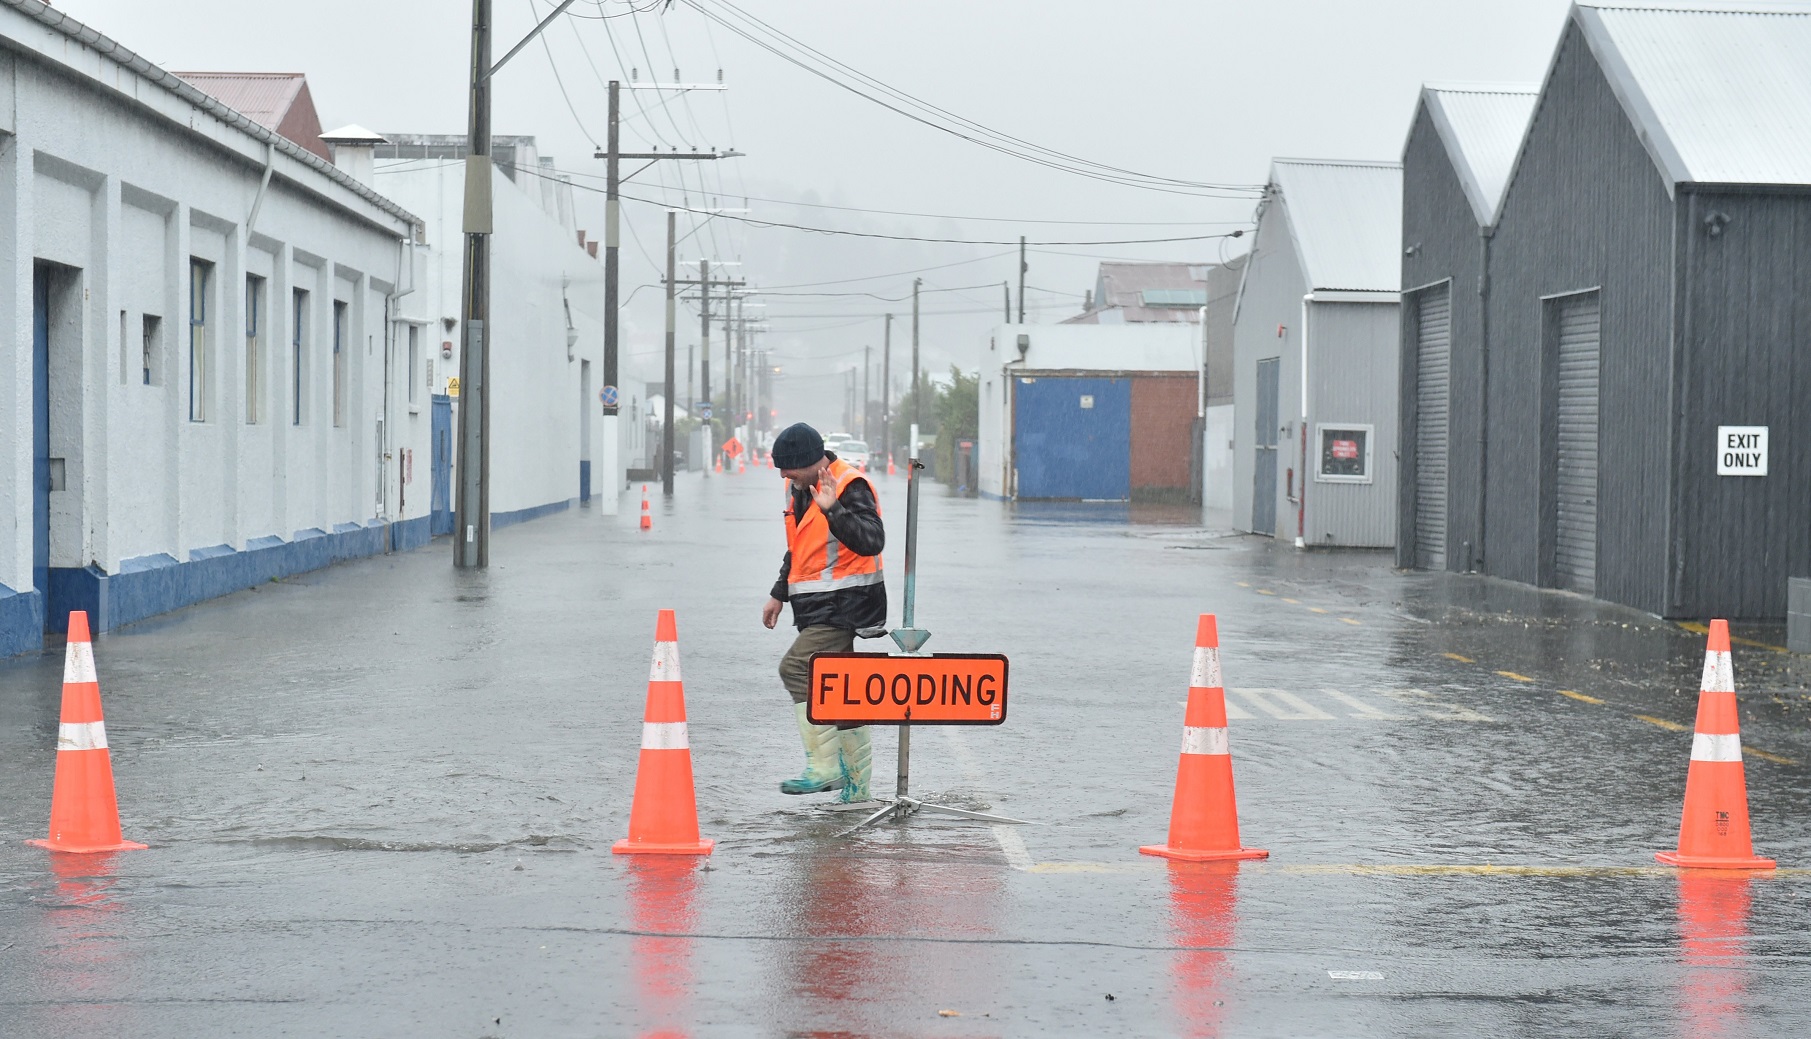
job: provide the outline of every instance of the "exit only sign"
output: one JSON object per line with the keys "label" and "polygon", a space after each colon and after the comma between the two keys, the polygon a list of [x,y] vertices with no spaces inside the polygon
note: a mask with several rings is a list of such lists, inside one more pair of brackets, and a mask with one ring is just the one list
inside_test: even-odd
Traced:
{"label": "exit only sign", "polygon": [[1717,475],[1722,476],[1766,476],[1768,472],[1768,426],[1719,426],[1717,434]]}

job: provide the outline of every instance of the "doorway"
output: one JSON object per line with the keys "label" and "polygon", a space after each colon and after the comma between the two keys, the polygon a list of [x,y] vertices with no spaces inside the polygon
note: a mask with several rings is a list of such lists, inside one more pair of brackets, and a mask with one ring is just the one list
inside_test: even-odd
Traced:
{"label": "doorway", "polygon": [[1279,427],[1280,357],[1257,361],[1257,385],[1254,435],[1254,477],[1251,532],[1274,536],[1276,528],[1276,493]]}

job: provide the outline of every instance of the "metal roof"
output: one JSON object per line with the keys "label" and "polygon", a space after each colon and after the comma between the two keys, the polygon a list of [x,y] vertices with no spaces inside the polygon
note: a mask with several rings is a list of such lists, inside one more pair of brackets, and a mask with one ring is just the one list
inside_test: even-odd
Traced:
{"label": "metal roof", "polygon": [[1147,302],[1153,292],[1175,291],[1205,294],[1208,265],[1199,263],[1107,261],[1099,265],[1092,309],[1060,322],[1066,324],[1128,324],[1195,322],[1200,302],[1185,305]]}
{"label": "metal roof", "polygon": [[320,139],[321,125],[304,75],[299,73],[225,72],[177,72],[171,73],[229,107],[324,159],[331,161],[331,153]]}
{"label": "metal roof", "polygon": [[1572,16],[1668,183],[1811,184],[1811,3],[1727,4],[1698,2],[1687,5],[1609,3],[1576,5]]}
{"label": "metal roof", "polygon": [[1274,158],[1271,171],[1271,192],[1279,193],[1309,289],[1395,293],[1399,291],[1402,194],[1402,169],[1400,163]]}
{"label": "metal roof", "polygon": [[1139,294],[1142,305],[1148,307],[1199,307],[1207,305],[1207,289],[1144,289]]}
{"label": "metal roof", "polygon": [[1493,226],[1512,169],[1531,118],[1538,93],[1534,86],[1443,84],[1426,84],[1422,97],[1480,226]]}

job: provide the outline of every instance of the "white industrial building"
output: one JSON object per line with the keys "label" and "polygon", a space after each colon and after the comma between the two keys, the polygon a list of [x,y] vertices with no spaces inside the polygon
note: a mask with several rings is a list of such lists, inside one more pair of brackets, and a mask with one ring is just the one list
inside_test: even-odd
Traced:
{"label": "white industrial building", "polygon": [[979,493],[994,498],[1099,501],[1186,500],[1193,454],[1200,448],[1195,433],[1202,414],[1202,335],[1199,325],[1178,323],[1005,325],[994,328],[980,366],[978,443],[975,463]]}
{"label": "white industrial building", "polygon": [[[491,349],[491,520],[493,528],[561,509],[598,493],[600,510],[614,515],[624,479],[620,445],[606,445],[601,400],[604,271],[593,241],[577,226],[571,184],[553,171],[553,160],[539,155],[533,137],[500,136],[493,139],[493,207],[491,314],[488,324]],[[426,400],[412,395],[407,407],[411,423],[421,423],[418,406],[449,435],[423,458],[437,485],[457,486],[452,470],[460,350],[465,136],[388,133],[374,143],[374,185],[425,221],[427,246],[419,251],[419,289],[400,300],[398,315],[424,347]],[[436,502],[437,533],[451,531],[451,495]]]}
{"label": "white industrial building", "polygon": [[1395,543],[1397,512],[1398,357],[1402,179],[1400,163],[1276,159],[1261,207],[1252,251],[1244,271],[1234,318],[1234,526],[1312,546],[1389,547]]}

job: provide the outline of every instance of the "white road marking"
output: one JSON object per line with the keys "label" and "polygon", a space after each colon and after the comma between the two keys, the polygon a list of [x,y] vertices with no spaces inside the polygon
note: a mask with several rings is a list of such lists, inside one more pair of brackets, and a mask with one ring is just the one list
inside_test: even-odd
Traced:
{"label": "white road marking", "polygon": [[1398,720],[1406,716],[1383,712],[1353,696],[1332,688],[1324,688],[1320,691],[1353,709],[1354,713],[1349,717],[1372,720]]}
{"label": "white road marking", "polygon": [[1371,971],[1337,970],[1327,970],[1328,975],[1331,979],[1340,980],[1383,980],[1384,976],[1381,972]]}
{"label": "white road marking", "polygon": [[[1022,836],[1014,826],[1005,824],[993,824],[990,828],[1010,868],[1017,870],[1029,870],[1033,865],[1033,861]],[[948,740],[965,778],[976,786],[978,792],[987,793],[981,787],[982,779],[976,762],[968,746],[960,726],[939,726]]]}
{"label": "white road marking", "polygon": [[1426,690],[1415,688],[1381,690],[1382,695],[1392,698],[1403,704],[1417,708],[1424,717],[1446,720],[1481,722],[1490,722],[1495,720],[1471,709],[1449,704],[1436,698],[1434,694]]}
{"label": "white road marking", "polygon": [[[1243,687],[1227,691],[1237,695],[1252,705],[1279,720],[1332,720],[1333,716],[1308,703],[1300,697],[1281,689],[1257,687]],[[1281,706],[1271,701],[1279,701]]]}

